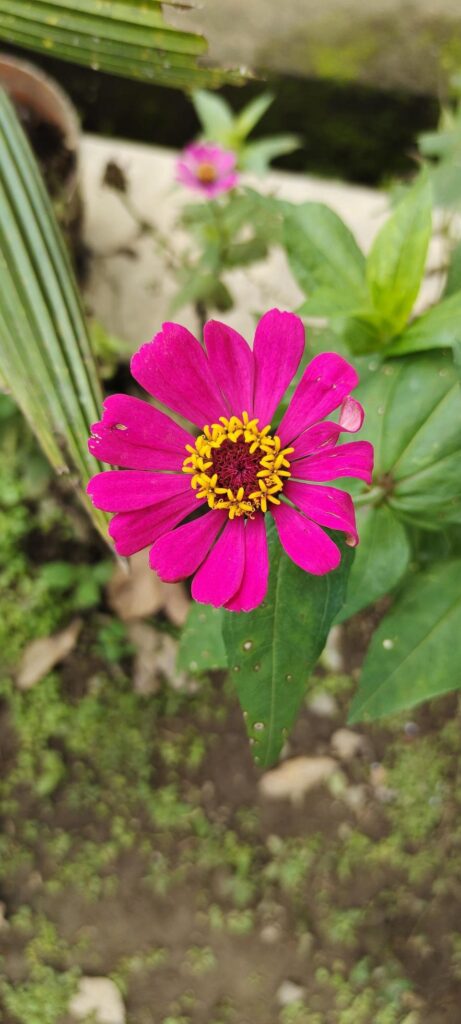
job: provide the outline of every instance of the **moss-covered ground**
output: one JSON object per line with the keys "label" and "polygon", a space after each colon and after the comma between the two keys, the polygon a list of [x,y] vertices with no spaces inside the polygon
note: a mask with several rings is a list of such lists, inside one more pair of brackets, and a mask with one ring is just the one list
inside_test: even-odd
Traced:
{"label": "moss-covered ground", "polygon": [[[81,974],[113,977],[124,997],[128,1024],[459,1024],[461,988],[461,789],[459,771],[461,716],[455,700],[434,703],[408,722],[403,718],[367,731],[368,752],[344,767],[328,788],[312,790],[299,805],[262,798],[232,690],[224,678],[201,679],[196,693],[177,692],[167,683],[151,697],[134,694],[131,679],[132,651],[125,628],[105,605],[103,588],[108,562],[74,503],[56,491],[45,466],[6,399],[1,401],[3,457],[0,467],[0,747],[2,832],[0,842],[0,897],[5,907],[1,927],[0,1018],[3,1024],[61,1024]],[[65,625],[77,609],[84,623],[76,649],[62,666],[25,693],[15,686],[15,670],[24,645]],[[328,753],[331,733],[343,724],[354,679],[320,672],[314,686],[333,695],[337,709],[329,719],[304,710],[291,745],[290,754]],[[286,979],[300,985],[300,998],[283,1008],[275,996]],[[64,561],[74,568],[59,584],[59,564]]]}

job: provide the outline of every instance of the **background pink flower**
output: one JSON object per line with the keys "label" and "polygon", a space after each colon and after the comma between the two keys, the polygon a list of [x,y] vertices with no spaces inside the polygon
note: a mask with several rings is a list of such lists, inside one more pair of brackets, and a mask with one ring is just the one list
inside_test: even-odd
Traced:
{"label": "background pink flower", "polygon": [[[168,322],[151,342],[142,346],[132,359],[132,375],[156,400],[201,429],[198,438],[143,400],[116,394],[105,401],[102,421],[93,426],[88,448],[96,457],[121,469],[96,474],[87,489],[96,507],[115,514],[109,529],[119,555],[127,556],[150,545],[150,564],[163,580],[173,582],[193,575],[192,594],[196,600],[234,610],[250,611],[264,599],[269,571],[265,513],[272,513],[281,543],[290,558],[305,571],[318,575],[334,570],[340,564],[340,550],[323,528],[342,531],[352,545],[358,541],[351,495],[328,484],[339,477],[356,477],[371,484],[373,452],[370,442],[358,441],[337,445],[342,432],[357,432],[363,423],[363,409],[349,394],[359,381],[355,369],[340,356],[330,352],[316,356],[303,373],[275,435],[269,422],[298,368],[304,350],[304,326],[296,315],[272,309],[261,318],[256,330],[253,351],[238,332],[216,320],[205,324],[205,349],[186,328]],[[338,422],[323,419],[340,407]]]}
{"label": "background pink flower", "polygon": [[238,175],[235,169],[237,156],[234,152],[222,149],[219,145],[207,142],[201,143],[192,143],[186,147],[177,163],[177,180],[188,187],[198,191],[208,198],[213,198],[234,188],[238,181]]}

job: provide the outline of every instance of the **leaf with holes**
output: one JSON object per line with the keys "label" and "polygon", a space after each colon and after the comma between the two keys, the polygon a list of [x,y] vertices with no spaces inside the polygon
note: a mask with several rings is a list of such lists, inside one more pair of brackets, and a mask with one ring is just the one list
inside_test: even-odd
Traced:
{"label": "leaf with holes", "polygon": [[194,674],[199,674],[209,671],[227,668],[227,657],[222,635],[223,619],[222,610],[206,605],[193,603],[190,608],[186,622],[181,634],[177,663],[179,670]]}
{"label": "leaf with holes", "polygon": [[411,579],[388,614],[382,621],[374,635],[363,667],[359,689],[351,707],[350,722],[394,713],[461,686],[461,646],[456,642],[461,630],[461,592],[460,587],[461,559],[435,564],[424,573],[419,573]]}
{"label": "leaf with holes", "polygon": [[250,614],[224,613],[224,641],[227,649],[229,665],[243,711],[255,761],[262,767],[268,767],[276,760],[299,712],[311,673],[325,644],[329,628],[344,599],[353,552],[334,535],[335,543],[341,546],[342,556],[340,568],[323,576],[313,576],[300,569],[285,554],[279,542],[275,528],[271,522],[268,531],[269,554],[271,567],[268,592],[263,604]]}
{"label": "leaf with holes", "polygon": [[411,550],[406,529],[387,504],[376,508],[368,506],[358,510],[357,517],[357,525],[360,541],[355,554],[348,585],[346,602],[341,609],[336,621],[343,622],[359,611],[390,592],[400,582],[408,567]]}

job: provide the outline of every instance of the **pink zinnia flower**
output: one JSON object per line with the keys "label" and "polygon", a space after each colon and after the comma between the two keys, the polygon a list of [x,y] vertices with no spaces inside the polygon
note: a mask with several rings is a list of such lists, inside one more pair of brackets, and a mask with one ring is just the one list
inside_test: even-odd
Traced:
{"label": "pink zinnia flower", "polygon": [[183,184],[201,193],[206,197],[210,199],[215,197],[234,188],[238,180],[238,175],[235,170],[236,162],[236,153],[226,150],[215,144],[207,142],[193,143],[187,146],[177,164],[177,179]]}
{"label": "pink zinnia flower", "polygon": [[[306,572],[321,576],[338,567],[341,552],[322,527],[344,532],[350,544],[358,543],[353,503],[350,494],[324,483],[345,475],[371,482],[373,451],[371,443],[362,440],[336,446],[341,433],[360,430],[364,410],[349,394],[359,381],[355,369],[336,353],[318,354],[306,368],[275,434],[269,423],[299,365],[304,350],[304,326],[298,316],[273,309],[264,315],[257,326],[253,351],[238,332],[218,321],[208,321],[204,331],[205,350],[188,330],[170,322],[132,357],[132,375],[156,400],[200,428],[197,438],[162,412],[137,398],[116,394],[105,400],[102,421],[94,425],[88,449],[98,458],[123,469],[96,474],[87,488],[96,507],[115,514],[109,529],[119,555],[128,556],[151,544],[150,565],[168,583],[193,576],[192,595],[196,600],[238,611],[254,609],[265,597],[269,572],[265,514],[273,515],[281,544],[291,559]],[[320,421],[340,406],[339,422]]]}

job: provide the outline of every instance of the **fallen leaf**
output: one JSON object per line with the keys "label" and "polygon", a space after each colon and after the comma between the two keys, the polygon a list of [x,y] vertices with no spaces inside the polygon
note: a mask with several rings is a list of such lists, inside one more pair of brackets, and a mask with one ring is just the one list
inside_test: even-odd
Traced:
{"label": "fallen leaf", "polygon": [[183,624],[186,618],[190,603],[186,595],[183,585],[179,583],[169,584],[162,582],[150,568],[147,551],[140,551],[128,560],[128,567],[117,565],[107,588],[107,594],[109,605],[122,621],[127,622],[153,615],[163,609],[174,624],[179,626]]}
{"label": "fallen leaf", "polygon": [[74,648],[82,627],[82,619],[74,619],[65,629],[51,636],[38,639],[31,642],[24,651],[16,677],[16,686],[22,690],[28,690],[48,674],[54,666],[65,659]]}
{"label": "fallen leaf", "polygon": [[338,768],[337,762],[332,758],[327,756],[311,757],[300,756],[283,762],[276,768],[264,774],[260,780],[259,785],[262,794],[270,799],[289,799],[295,804],[299,804],[307,792],[329,779]]}
{"label": "fallen leaf", "polygon": [[128,635],[135,650],[135,655],[133,669],[133,689],[139,694],[145,695],[156,693],[165,679],[173,689],[195,692],[198,683],[176,668],[178,648],[178,643],[170,636],[143,622],[132,622],[128,628]]}

